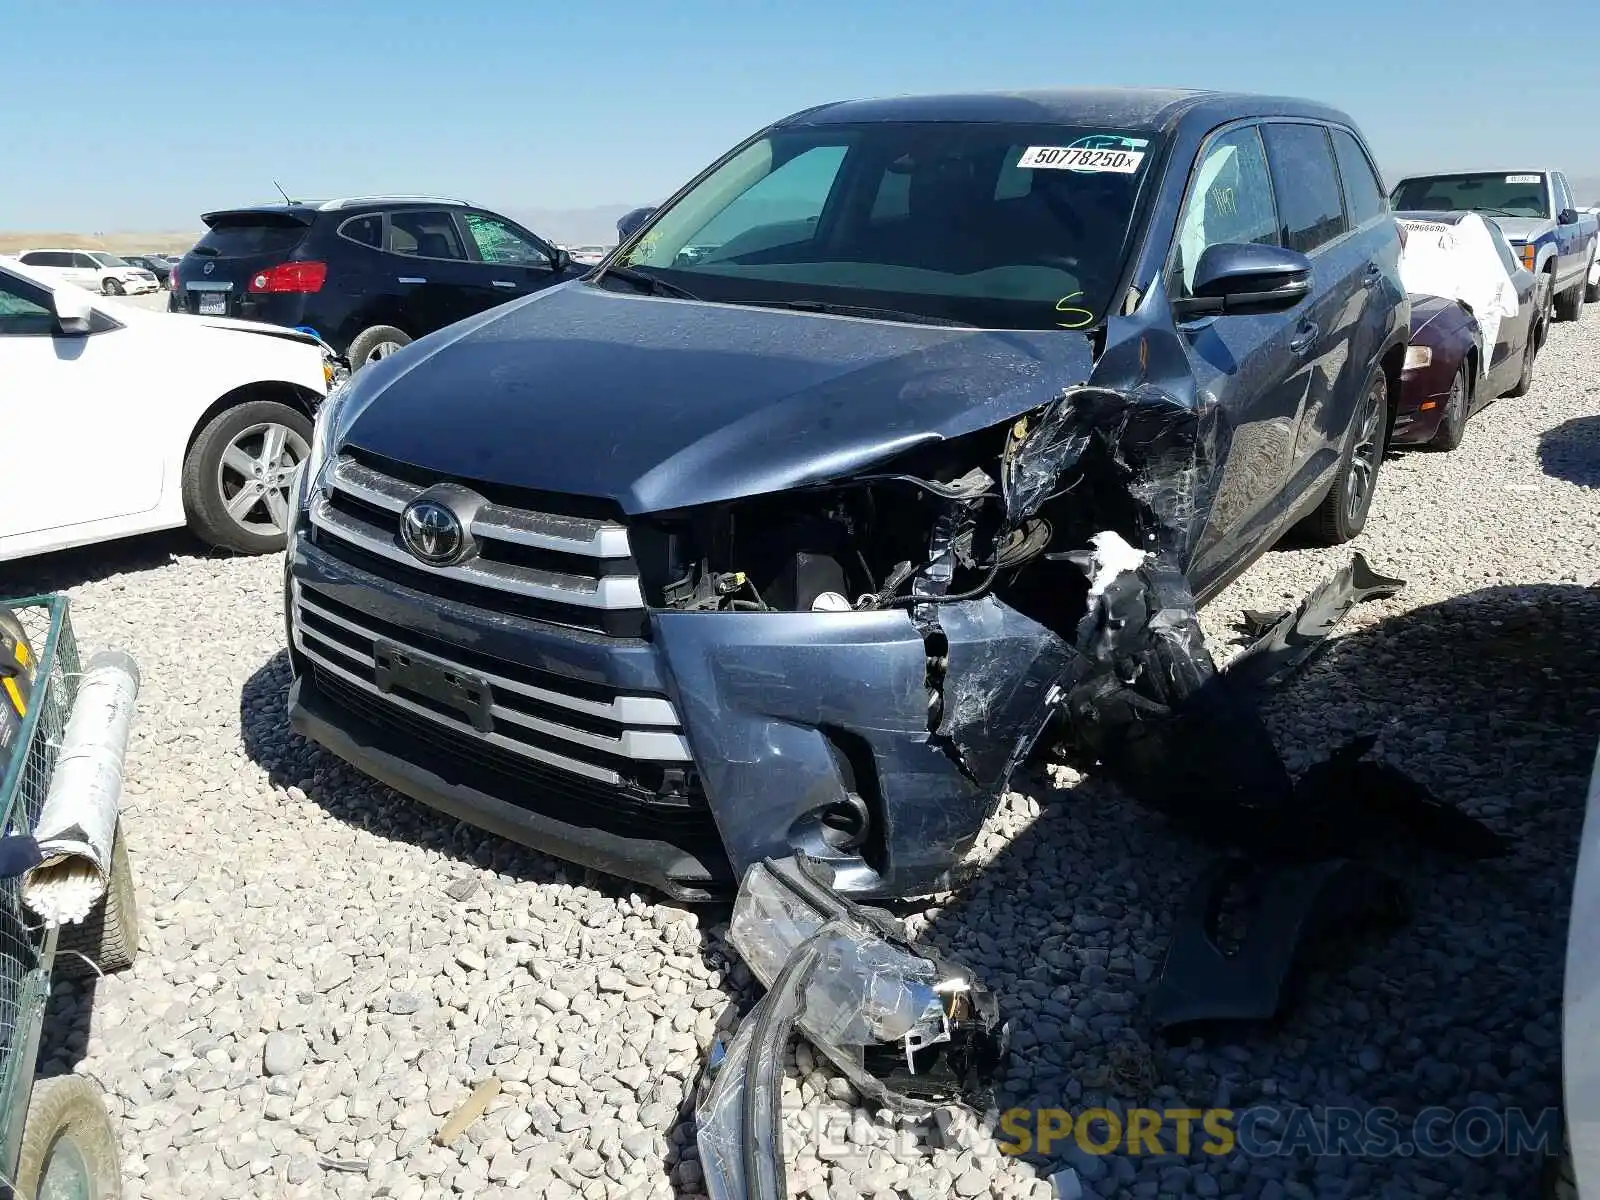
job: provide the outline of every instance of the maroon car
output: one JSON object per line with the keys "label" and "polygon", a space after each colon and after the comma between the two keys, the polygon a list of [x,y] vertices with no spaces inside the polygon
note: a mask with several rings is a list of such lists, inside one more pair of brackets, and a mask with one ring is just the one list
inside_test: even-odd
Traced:
{"label": "maroon car", "polygon": [[[1396,445],[1427,445],[1451,451],[1461,444],[1468,418],[1499,395],[1522,396],[1531,384],[1535,359],[1548,331],[1549,312],[1537,313],[1535,279],[1518,261],[1492,222],[1486,222],[1496,249],[1517,293],[1518,314],[1501,320],[1487,373],[1479,369],[1479,322],[1465,303],[1440,296],[1412,294],[1410,345],[1402,374],[1402,392],[1391,441]],[[1452,225],[1468,214],[1445,212],[1398,212],[1397,220]]]}

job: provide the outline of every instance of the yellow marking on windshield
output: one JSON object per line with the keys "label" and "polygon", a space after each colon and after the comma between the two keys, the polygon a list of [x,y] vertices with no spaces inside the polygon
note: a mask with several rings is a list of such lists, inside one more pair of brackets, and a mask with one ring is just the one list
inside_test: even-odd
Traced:
{"label": "yellow marking on windshield", "polygon": [[1093,324],[1096,319],[1095,315],[1091,310],[1071,305],[1070,301],[1082,296],[1084,292],[1080,291],[1063,297],[1054,306],[1056,312],[1069,316],[1071,320],[1057,322],[1059,327],[1069,329],[1081,329]]}

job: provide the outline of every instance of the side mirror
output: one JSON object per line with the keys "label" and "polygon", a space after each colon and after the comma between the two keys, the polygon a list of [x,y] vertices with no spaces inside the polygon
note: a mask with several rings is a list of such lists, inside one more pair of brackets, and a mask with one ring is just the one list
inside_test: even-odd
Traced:
{"label": "side mirror", "polygon": [[83,336],[89,333],[93,309],[89,295],[85,292],[70,288],[63,288],[52,293],[52,304],[58,332],[66,336]]}
{"label": "side mirror", "polygon": [[1558,212],[1557,217],[1558,224],[1563,225],[1572,225],[1578,223],[1578,215],[1576,211],[1570,208],[1564,208]]}
{"label": "side mirror", "polygon": [[556,247],[553,251],[552,264],[553,270],[557,273],[562,273],[569,269],[572,263],[570,252],[563,248]]}
{"label": "side mirror", "polygon": [[1192,296],[1173,300],[1174,314],[1181,319],[1209,315],[1247,315],[1279,312],[1292,308],[1310,293],[1312,264],[1303,253],[1279,247],[1255,244],[1218,244],[1205,248],[1193,273]]}
{"label": "side mirror", "polygon": [[656,210],[652,205],[631,210],[617,221],[619,244],[627,239],[643,225]]}

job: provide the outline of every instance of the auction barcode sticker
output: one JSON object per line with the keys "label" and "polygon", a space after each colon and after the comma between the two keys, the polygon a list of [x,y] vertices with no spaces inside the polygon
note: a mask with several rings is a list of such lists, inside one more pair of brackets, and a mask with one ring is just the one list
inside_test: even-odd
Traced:
{"label": "auction barcode sticker", "polygon": [[1089,172],[1133,173],[1137,171],[1145,155],[1143,150],[1107,149],[1076,147],[1030,146],[1024,151],[1016,166],[1022,169],[1064,169]]}
{"label": "auction barcode sticker", "polygon": [[1540,175],[1536,174],[1512,174],[1506,176],[1504,182],[1508,184],[1538,184],[1542,181]]}

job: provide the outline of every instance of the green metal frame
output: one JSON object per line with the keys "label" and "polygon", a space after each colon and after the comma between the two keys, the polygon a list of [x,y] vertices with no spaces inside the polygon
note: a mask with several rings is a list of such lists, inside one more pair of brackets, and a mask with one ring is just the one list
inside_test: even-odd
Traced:
{"label": "green metal frame", "polygon": [[[11,836],[31,834],[44,803],[68,717],[77,691],[80,665],[65,594],[55,594],[0,601],[0,606],[23,620],[36,661],[36,678],[17,748],[0,783],[0,810],[4,815],[3,832]],[[21,878],[0,880],[0,1166],[6,1178],[14,1177],[33,1080],[43,1018],[51,992],[51,974],[58,929],[29,919],[21,901]]]}

